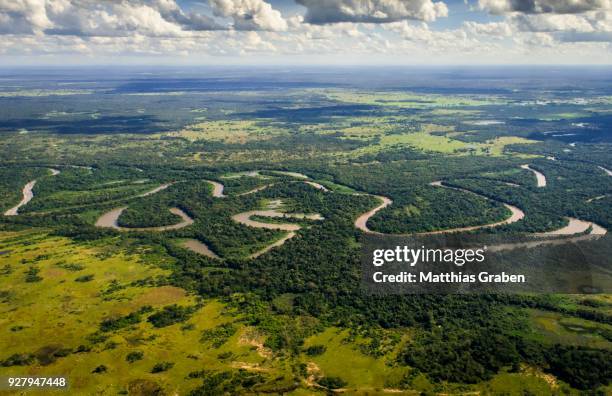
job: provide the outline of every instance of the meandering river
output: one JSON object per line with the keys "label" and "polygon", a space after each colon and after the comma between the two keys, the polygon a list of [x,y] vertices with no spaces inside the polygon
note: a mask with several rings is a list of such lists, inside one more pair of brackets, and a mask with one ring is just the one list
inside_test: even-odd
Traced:
{"label": "meandering river", "polygon": [[[568,225],[559,229],[547,232],[533,234],[534,237],[542,239],[532,241],[493,245],[488,247],[489,251],[495,251],[510,250],[520,248],[531,248],[544,245],[559,245],[570,242],[576,242],[598,238],[606,234],[607,230],[603,227],[595,223],[574,218],[568,217]],[[483,228],[494,227],[506,224],[510,224],[520,220],[525,216],[523,211],[517,207],[502,202],[511,212],[511,216],[504,220],[499,222],[480,225],[428,232],[405,234],[403,235],[428,235],[471,231]],[[355,226],[364,232],[372,234],[385,235],[385,234],[370,230],[367,226],[367,221],[379,211],[392,204],[391,200],[387,197],[371,195],[381,200],[380,204],[371,210],[359,216],[355,222]],[[489,198],[466,189],[457,188],[444,185],[442,181],[436,181],[429,184],[433,186],[444,187],[478,195],[485,198]],[[553,237],[556,236],[567,236],[567,238],[555,239],[543,239],[546,237]],[[590,233],[585,233],[591,228]]]}
{"label": "meandering river", "polygon": [[157,232],[180,229],[193,224],[194,220],[185,213],[185,212],[178,208],[173,208],[169,209],[170,212],[181,217],[182,221],[178,223],[166,226],[134,228],[128,227],[122,227],[118,225],[118,219],[127,207],[122,207],[111,210],[99,217],[95,224],[96,227],[108,228],[112,228],[119,231],[152,231]]}
{"label": "meandering river", "polygon": [[215,259],[220,259],[220,257],[211,250],[207,245],[200,241],[195,239],[189,239],[182,244],[182,246],[196,253]]}
{"label": "meandering river", "polygon": [[288,231],[288,233],[280,239],[269,245],[263,249],[250,255],[249,258],[255,258],[267,252],[273,248],[280,246],[290,239],[296,236],[296,231],[302,229],[300,225],[293,223],[268,223],[251,219],[252,216],[275,218],[290,218],[316,220],[321,220],[324,218],[319,214],[287,213],[281,212],[275,209],[266,209],[264,210],[254,210],[240,213],[233,216],[232,219],[241,224],[251,227],[284,231]]}
{"label": "meandering river", "polygon": [[540,187],[545,187],[547,183],[545,175],[538,171],[532,168],[527,164],[523,164],[525,165],[521,165],[521,168],[532,172],[535,174],[537,181],[537,187],[542,188]]}
{"label": "meandering river", "polygon": [[612,171],[604,167],[600,166],[597,167],[599,168],[605,172],[608,176],[612,176]]}
{"label": "meandering river", "polygon": [[[507,224],[511,224],[524,218],[524,212],[519,208],[509,204],[501,202],[505,207],[510,210],[511,214],[509,217],[504,220],[498,222],[472,226],[433,231],[404,234],[398,234],[401,235],[430,235],[447,233],[464,232],[485,228],[494,227]],[[355,227],[367,233],[381,235],[385,234],[371,230],[367,226],[367,221],[379,211],[392,204],[392,200],[389,198],[381,196],[373,196],[381,200],[381,204],[369,211],[359,216],[354,223]],[[437,187],[441,187],[477,195],[486,199],[491,200],[490,198],[484,196],[468,190],[444,185],[442,181],[435,181],[429,184]]]}
{"label": "meandering river", "polygon": [[[283,244],[288,240],[296,236],[296,232],[302,228],[299,224],[278,222],[270,223],[253,219],[253,217],[266,217],[274,219],[290,218],[314,220],[323,220],[321,214],[284,213],[271,203],[266,209],[246,211],[232,216],[234,221],[250,227],[286,231],[283,237],[249,256],[255,258]],[[608,230],[594,223],[574,218],[568,218],[568,225],[559,229],[548,232],[533,234],[536,238],[565,236],[569,238],[551,239],[541,239],[519,243],[501,244],[488,247],[493,251],[512,249],[520,247],[532,247],[548,244],[558,244],[589,239],[605,235]],[[182,221],[168,226],[133,228],[119,226],[117,221],[127,206],[104,213],[94,224],[98,227],[110,228],[120,231],[149,231],[158,232],[179,229],[193,224],[194,220],[179,208],[170,208],[170,212],[180,217]],[[500,202],[512,213],[506,219],[493,223],[426,232],[415,233],[403,235],[428,235],[448,233],[464,232],[510,224],[521,220],[525,215],[521,209],[504,202]],[[354,223],[355,227],[366,233],[384,235],[368,228],[367,223],[376,213],[394,203],[389,197],[359,192],[355,195],[367,195],[375,198],[380,202],[377,206],[358,216]],[[29,202],[34,197],[33,190],[37,180],[32,180],[25,185],[22,191],[24,197],[19,204],[5,212],[6,216],[18,215],[18,210]],[[214,259],[220,259],[207,245],[195,239],[190,239],[181,244],[186,248]],[[326,192],[331,191],[302,173],[283,171],[271,171],[271,172],[296,178],[313,187]],[[225,198],[224,185],[215,181],[205,180],[213,186],[212,197]],[[447,186],[441,181],[431,182],[432,186],[451,189],[477,195],[489,200],[493,199],[466,189]],[[546,177],[526,164],[520,167],[536,174],[538,188],[546,186]],[[135,197],[146,197],[168,188],[174,183],[166,183]],[[237,195],[238,196],[256,193],[274,185],[271,183]],[[243,173],[250,176],[259,176],[258,171]],[[612,176],[611,170],[598,166],[608,174]],[[60,174],[59,170],[50,169],[52,175]]]}
{"label": "meandering river", "polygon": [[[20,208],[24,206],[32,200],[34,196],[33,189],[38,180],[32,180],[23,187],[22,192],[23,197],[21,201],[15,206],[5,211],[4,216],[17,216]],[[61,173],[59,170],[51,168],[48,169],[51,171],[51,176],[55,176]]]}
{"label": "meandering river", "polygon": [[224,198],[227,196],[223,194],[224,189],[224,185],[218,182],[210,180],[205,180],[212,185],[213,185],[213,191],[212,193],[213,197],[220,198]]}

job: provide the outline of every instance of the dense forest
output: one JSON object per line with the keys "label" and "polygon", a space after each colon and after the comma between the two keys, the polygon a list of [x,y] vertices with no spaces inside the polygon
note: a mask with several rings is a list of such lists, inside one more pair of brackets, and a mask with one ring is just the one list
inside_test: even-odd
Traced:
{"label": "dense forest", "polygon": [[[563,103],[537,108],[511,91],[490,96],[425,94],[386,91],[382,94],[315,86],[306,91],[228,93],[222,103],[213,93],[132,97],[120,93],[152,89],[134,82],[114,89],[105,117],[44,120],[21,103],[7,105],[15,115],[1,126],[0,206],[4,212],[19,203],[25,184],[36,179],[31,200],[14,216],[0,216],[0,231],[37,229],[93,246],[111,245],[129,252],[150,248],[170,275],[144,282],[182,288],[204,300],[215,299],[241,314],[236,321],[258,329],[265,335],[264,347],[285,358],[325,353],[325,345],[305,347],[305,340],[329,327],[347,328],[370,342],[362,347],[364,354],[380,358],[392,347],[400,349],[390,364],[412,369],[398,386],[410,390],[422,373],[434,383],[478,384],[502,372],[518,373],[525,365],[536,367],[577,389],[592,391],[608,386],[612,378],[611,316],[609,299],[538,294],[370,296],[361,286],[360,259],[363,231],[354,226],[357,218],[380,204],[377,194],[393,201],[366,222],[372,231],[388,234],[409,234],[496,223],[509,217],[508,203],[525,212],[520,221],[470,232],[486,240],[510,243],[532,240],[533,234],[553,231],[568,226],[568,216],[612,229],[612,177],[605,171],[612,168],[608,137],[597,136],[591,129],[609,126],[609,118],[568,103],[562,91],[552,99]],[[580,255],[600,264],[593,275],[610,273],[611,239],[609,234],[597,239],[546,247],[546,256],[539,247],[512,251],[518,267],[539,267],[547,259],[562,268]],[[144,321],[159,329],[186,321],[203,305],[139,309],[101,322],[91,339],[104,339]],[[530,313],[536,310],[594,323],[602,341],[595,346],[536,336]],[[266,381],[264,374],[239,371],[191,373],[202,382],[193,395],[261,389]],[[249,220],[277,225],[287,223],[299,226],[293,237],[284,229],[249,226],[234,219],[241,213],[266,210],[320,215],[319,220],[255,215]],[[202,334],[202,342],[214,349],[236,334],[235,325],[226,323]],[[182,220],[169,209],[178,208],[194,222],[185,227],[159,232],[133,229],[175,225]],[[116,223],[126,231],[95,225],[100,217],[117,208],[124,208]],[[99,93],[78,102],[66,97],[65,107],[89,112]],[[31,365],[34,358],[0,355],[2,366]],[[211,249],[214,258],[185,248],[186,240],[196,240]],[[346,386],[344,378],[325,377],[317,383],[327,389]],[[139,104],[150,112],[135,120],[122,113]],[[41,281],[35,262],[24,276],[28,284]],[[534,172],[520,167],[525,164],[546,177],[546,187],[539,186]],[[172,370],[172,362],[160,362],[150,374]],[[40,111],[51,111],[53,100],[39,99]],[[401,342],[390,334],[410,331],[410,338]],[[26,136],[13,131],[17,126],[37,131]],[[74,282],[90,282],[95,279],[81,272]],[[553,115],[579,112],[571,122]],[[550,129],[573,136],[553,140]],[[398,100],[383,100],[384,95],[400,95]],[[603,109],[607,104],[591,103],[592,109]],[[255,254],[277,242],[282,242],[260,255]],[[136,362],[143,358],[136,352],[129,358]],[[223,192],[215,192],[215,183],[223,184]]]}

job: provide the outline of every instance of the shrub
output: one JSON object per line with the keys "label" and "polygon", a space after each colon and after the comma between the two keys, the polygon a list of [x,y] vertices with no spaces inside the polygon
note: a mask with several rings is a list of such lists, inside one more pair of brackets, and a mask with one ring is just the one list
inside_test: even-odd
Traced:
{"label": "shrub", "polygon": [[140,322],[141,321],[141,317],[139,312],[134,312],[124,316],[118,318],[106,319],[100,323],[100,330],[104,332],[112,331],[120,329]]}
{"label": "shrub", "polygon": [[3,361],[1,362],[1,366],[7,367],[12,366],[25,366],[34,363],[35,359],[34,355],[30,354],[19,354],[17,353],[12,355]]}
{"label": "shrub", "polygon": [[84,353],[89,352],[91,351],[91,347],[80,344],[75,350],[74,353]]}
{"label": "shrub", "polygon": [[40,271],[40,269],[36,267],[30,267],[26,273],[25,282],[30,283],[40,282],[43,278],[37,275]]}
{"label": "shrub", "polygon": [[305,350],[305,353],[310,356],[315,356],[323,354],[326,350],[326,347],[323,345],[312,345]]}
{"label": "shrub", "polygon": [[144,356],[144,353],[141,351],[133,351],[129,353],[128,353],[126,357],[126,361],[127,361],[130,363],[132,363],[139,360],[142,360]]}
{"label": "shrub", "polygon": [[320,385],[329,389],[336,389],[341,388],[347,385],[347,382],[342,379],[338,377],[322,377],[318,382]]}
{"label": "shrub", "polygon": [[85,267],[85,266],[79,264],[67,263],[57,263],[56,265],[66,270],[74,272],[80,271],[86,268]]}
{"label": "shrub", "polygon": [[155,327],[159,328],[169,326],[173,324],[186,321],[190,318],[194,310],[192,307],[186,307],[175,305],[171,305],[163,308],[163,310],[156,313],[148,317],[148,321]]}
{"label": "shrub", "polygon": [[92,373],[99,374],[107,372],[107,367],[104,365],[98,365],[92,372]]}
{"label": "shrub", "polygon": [[47,345],[37,350],[35,353],[36,358],[39,364],[43,365],[47,365],[52,363],[56,361],[58,357],[65,357],[72,353],[72,348],[63,348],[62,345]]}
{"label": "shrub", "polygon": [[220,360],[226,360],[232,358],[234,355],[234,353],[230,351],[226,351],[228,352],[224,352],[217,355],[217,358]]}
{"label": "shrub", "polygon": [[230,323],[226,323],[211,329],[203,330],[201,338],[201,342],[210,342],[213,348],[218,348],[222,345],[236,332],[236,328]]}
{"label": "shrub", "polygon": [[11,332],[17,332],[23,330],[25,327],[21,325],[15,325],[17,326],[12,326],[10,329]]}
{"label": "shrub", "polygon": [[94,275],[93,274],[90,274],[86,275],[80,276],[75,279],[75,282],[88,282],[94,279]]}
{"label": "shrub", "polygon": [[174,363],[170,362],[161,362],[154,365],[151,371],[151,373],[157,373],[166,371],[170,369],[174,366]]}
{"label": "shrub", "polygon": [[87,340],[93,344],[98,344],[104,342],[108,339],[108,336],[98,331],[96,332],[91,334],[87,336],[86,337]]}

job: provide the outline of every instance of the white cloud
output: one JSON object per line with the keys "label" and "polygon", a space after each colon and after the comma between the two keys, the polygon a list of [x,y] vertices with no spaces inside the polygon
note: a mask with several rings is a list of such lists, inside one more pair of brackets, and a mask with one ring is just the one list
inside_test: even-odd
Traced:
{"label": "white cloud", "polygon": [[512,35],[513,30],[510,24],[506,22],[500,22],[480,23],[472,21],[467,21],[463,23],[464,29],[468,32],[474,35],[482,35],[490,37],[507,37]]}
{"label": "white cloud", "polygon": [[449,46],[457,46],[462,44],[468,37],[465,31],[461,29],[437,31],[431,30],[427,24],[423,23],[414,24],[406,21],[405,21],[391,23],[385,28],[398,34],[404,39],[409,41],[425,43],[431,48],[445,48]]}
{"label": "white cloud", "polygon": [[516,12],[531,14],[549,13],[564,14],[572,14],[595,10],[612,9],[612,0],[479,0],[479,8],[490,12],[494,14],[502,14]]}
{"label": "white cloud", "polygon": [[[457,21],[456,28],[445,28],[427,22],[447,15],[448,11],[444,2],[432,0],[295,0],[306,5],[303,14],[283,15],[265,0],[209,0],[210,8],[183,6],[175,0],[0,0],[0,53],[4,56],[28,56],[37,60],[70,55],[93,59],[100,58],[114,59],[152,57],[173,61],[197,59],[256,59],[289,61],[293,59],[322,62],[354,63],[396,62],[419,63],[453,62],[460,63],[506,63],[536,61],[555,62],[610,62],[612,46],[612,10],[601,8],[574,13],[548,12],[519,12],[518,0],[481,0],[481,6],[504,15],[495,22]],[[534,0],[533,10],[543,10],[544,1]],[[555,10],[570,10],[568,5]],[[572,9],[585,9],[584,5]]]}
{"label": "white cloud", "polygon": [[37,33],[52,26],[52,22],[48,19],[45,8],[46,0],[0,0],[0,33]]}
{"label": "white cloud", "polygon": [[441,1],[435,2],[431,0],[295,0],[299,4],[307,8],[305,21],[312,24],[326,24],[344,22],[385,23],[409,19],[427,21],[433,21],[440,17],[448,17],[448,9],[445,3]]}
{"label": "white cloud", "polygon": [[524,36],[523,39],[535,43],[544,43],[541,45],[550,45],[554,42],[612,42],[612,0],[479,0],[479,7],[493,14],[506,15],[505,23],[509,24],[516,32],[533,33],[533,37]]}
{"label": "white cloud", "polygon": [[[186,12],[173,0],[116,0],[106,1],[84,0],[0,0],[0,34],[33,34],[95,36],[126,36],[134,34],[149,36],[185,36],[190,32],[214,30],[226,30],[230,28],[219,23],[211,16],[193,12]],[[233,28],[240,30],[286,30],[287,24],[280,13],[263,0],[209,0],[216,16],[227,17],[233,19]]]}
{"label": "white cloud", "polygon": [[512,23],[518,27],[521,31],[545,32],[566,31],[591,32],[595,30],[594,26],[589,22],[588,18],[582,15],[566,14],[561,15],[557,14],[540,14],[538,15],[516,15],[511,18]]}
{"label": "white cloud", "polygon": [[278,10],[273,9],[271,5],[262,0],[210,0],[215,16],[226,17],[232,18],[233,22],[233,27],[238,30],[262,30],[281,31],[287,29],[287,23]]}

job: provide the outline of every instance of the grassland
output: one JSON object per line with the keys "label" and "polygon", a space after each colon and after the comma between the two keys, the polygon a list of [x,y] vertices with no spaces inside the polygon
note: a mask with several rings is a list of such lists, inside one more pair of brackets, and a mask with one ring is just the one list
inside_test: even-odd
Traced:
{"label": "grassland", "polygon": [[192,142],[200,140],[209,141],[218,141],[226,143],[234,143],[243,144],[247,142],[264,140],[268,140],[287,134],[280,128],[263,124],[261,120],[240,120],[234,121],[230,120],[224,121],[212,121],[203,121],[176,132],[172,132],[154,135],[150,136],[153,138],[159,138],[164,136],[184,138]]}
{"label": "grassland", "polygon": [[[114,394],[123,393],[145,395],[162,389],[167,393],[185,394],[201,385],[202,375],[225,372],[245,372],[262,376],[264,382],[257,386],[262,390],[287,389],[291,395],[326,393],[317,382],[326,377],[338,377],[347,382],[343,389],[350,394],[390,393],[412,395],[421,392],[480,392],[495,394],[501,390],[547,395],[561,389],[570,390],[564,384],[534,368],[526,366],[518,373],[500,373],[489,381],[472,386],[433,383],[413,369],[397,363],[397,357],[406,342],[410,341],[412,332],[391,332],[393,341],[374,355],[370,346],[377,336],[366,333],[362,335],[343,328],[330,327],[305,339],[301,353],[292,357],[266,348],[266,334],[248,324],[239,311],[216,299],[201,299],[165,282],[170,258],[146,247],[126,253],[126,249],[107,240],[102,243],[76,243],[66,238],[52,237],[41,231],[0,233],[0,308],[3,316],[0,322],[0,360],[15,356],[27,356],[35,362],[27,366],[13,365],[0,369],[4,375],[68,375],[72,394]],[[192,311],[185,320],[157,328],[145,316],[125,325],[115,325],[118,320],[136,312],[156,313],[176,304]],[[552,333],[563,338],[577,333],[557,326],[593,326],[592,322],[558,321],[560,316],[534,311],[538,332],[548,338]],[[323,353],[312,355],[305,351],[316,345],[324,345]],[[153,373],[156,364],[171,363],[169,370]],[[592,345],[597,345],[596,336],[580,335]],[[284,303],[280,299],[273,304],[282,312]],[[38,270],[33,278],[31,268]]]}
{"label": "grassland", "polygon": [[471,95],[455,95],[420,94],[404,92],[364,92],[343,90],[341,91],[334,91],[330,90],[325,92],[327,96],[331,99],[346,103],[353,103],[404,108],[460,107],[469,106],[480,106],[500,104],[506,103],[503,99],[490,97],[486,98],[481,98]]}
{"label": "grassland", "polygon": [[[369,153],[375,153],[394,148],[408,147],[417,150],[432,153],[451,155],[469,155],[492,156],[501,156],[510,154],[505,152],[506,146],[515,145],[531,144],[536,143],[536,141],[514,136],[503,136],[483,142],[467,142],[451,138],[454,133],[452,128],[433,124],[421,124],[418,131],[401,133],[384,134],[375,142],[366,147],[355,150],[352,155],[357,156]],[[372,135],[362,134],[358,137],[369,137]],[[377,130],[373,124],[369,130]],[[341,131],[345,133],[346,129]]]}
{"label": "grassland", "polygon": [[[579,216],[610,228],[612,217],[605,200],[586,202],[589,198],[609,194],[610,180],[597,166],[611,168],[608,144],[541,140],[546,132],[575,133],[577,119],[606,111],[605,104],[589,101],[588,109],[564,99],[535,105],[517,94],[436,94],[401,91],[315,88],[307,90],[193,93],[185,91],[106,93],[117,100],[102,110],[96,94],[52,98],[63,105],[26,112],[21,126],[4,132],[0,139],[0,205],[6,209],[19,201],[23,184],[38,178],[35,197],[19,215],[0,220],[0,307],[0,374],[68,374],[74,394],[153,394],[162,388],[165,394],[184,394],[203,386],[209,394],[240,393],[329,394],[323,385],[334,378],[346,394],[578,394],[578,389],[609,392],[593,368],[610,349],[611,296],[394,296],[388,299],[364,295],[359,288],[360,231],[354,228],[354,220],[376,203],[365,194],[390,196],[394,203],[372,218],[371,227],[399,223],[412,225],[408,232],[455,227],[457,222],[479,223],[499,205],[429,185],[438,180],[453,182],[524,209],[525,220],[489,231],[488,237],[511,238],[558,227],[566,216]],[[282,198],[287,211],[322,214],[324,221],[295,221],[303,226],[294,238],[255,259],[247,257],[282,237],[285,233],[248,227],[231,220],[234,214],[257,209]],[[134,225],[155,220],[151,212],[179,206],[195,220],[191,226],[167,232],[117,233],[92,226],[101,214],[126,204]],[[527,159],[551,181],[547,188],[535,189],[519,166]],[[285,174],[263,171],[257,178],[248,172],[265,168],[304,173],[331,191],[321,191]],[[191,238],[207,243],[221,258],[212,259],[184,249],[182,243]],[[556,346],[573,355],[561,370],[549,362]],[[224,183],[226,197],[213,197],[208,179]],[[555,251],[555,257],[573,257],[578,250],[571,245]],[[138,196],[166,182],[173,185],[151,197]],[[408,361],[406,351],[418,352],[422,346],[424,359]],[[581,120],[587,133],[600,119]],[[51,166],[62,170],[60,175],[46,177]],[[539,250],[525,259],[537,266]],[[66,134],[60,121],[77,125]],[[44,100],[23,90],[25,100]],[[254,218],[274,224],[289,219]],[[435,219],[446,219],[450,224],[436,225]],[[596,260],[606,260],[604,248]]]}
{"label": "grassland", "polygon": [[[64,238],[51,237],[35,232],[1,233],[0,245],[6,253],[0,256],[0,289],[2,318],[0,322],[0,348],[3,360],[14,354],[34,355],[37,363],[31,366],[2,367],[3,374],[54,375],[68,375],[73,394],[115,394],[138,387],[139,382],[145,381],[149,390],[161,386],[166,392],[183,394],[200,384],[197,378],[187,379],[189,373],[200,370],[233,370],[246,368],[276,376],[287,374],[283,364],[261,366],[268,360],[261,348],[254,347],[258,342],[257,332],[240,323],[236,324],[236,332],[217,348],[200,340],[202,332],[237,320],[236,316],[227,311],[224,305],[214,300],[202,301],[179,288],[165,285],[163,280],[169,271],[161,269],[159,259],[146,250],[127,255],[119,249],[107,248],[113,243],[90,245],[76,244]],[[149,305],[154,312],[173,304],[186,307],[198,307],[187,321],[158,329],[144,320],[114,332],[100,332],[100,325],[105,319],[122,317]],[[152,367],[158,362],[170,362],[175,364],[168,372],[151,373]],[[129,352],[143,352],[142,359],[131,363],[125,359]],[[39,280],[26,282],[27,271],[37,267]],[[91,373],[100,365],[106,367],[103,373]],[[91,275],[91,281],[77,281],[84,275]],[[224,353],[232,358],[224,360],[217,357]]]}

